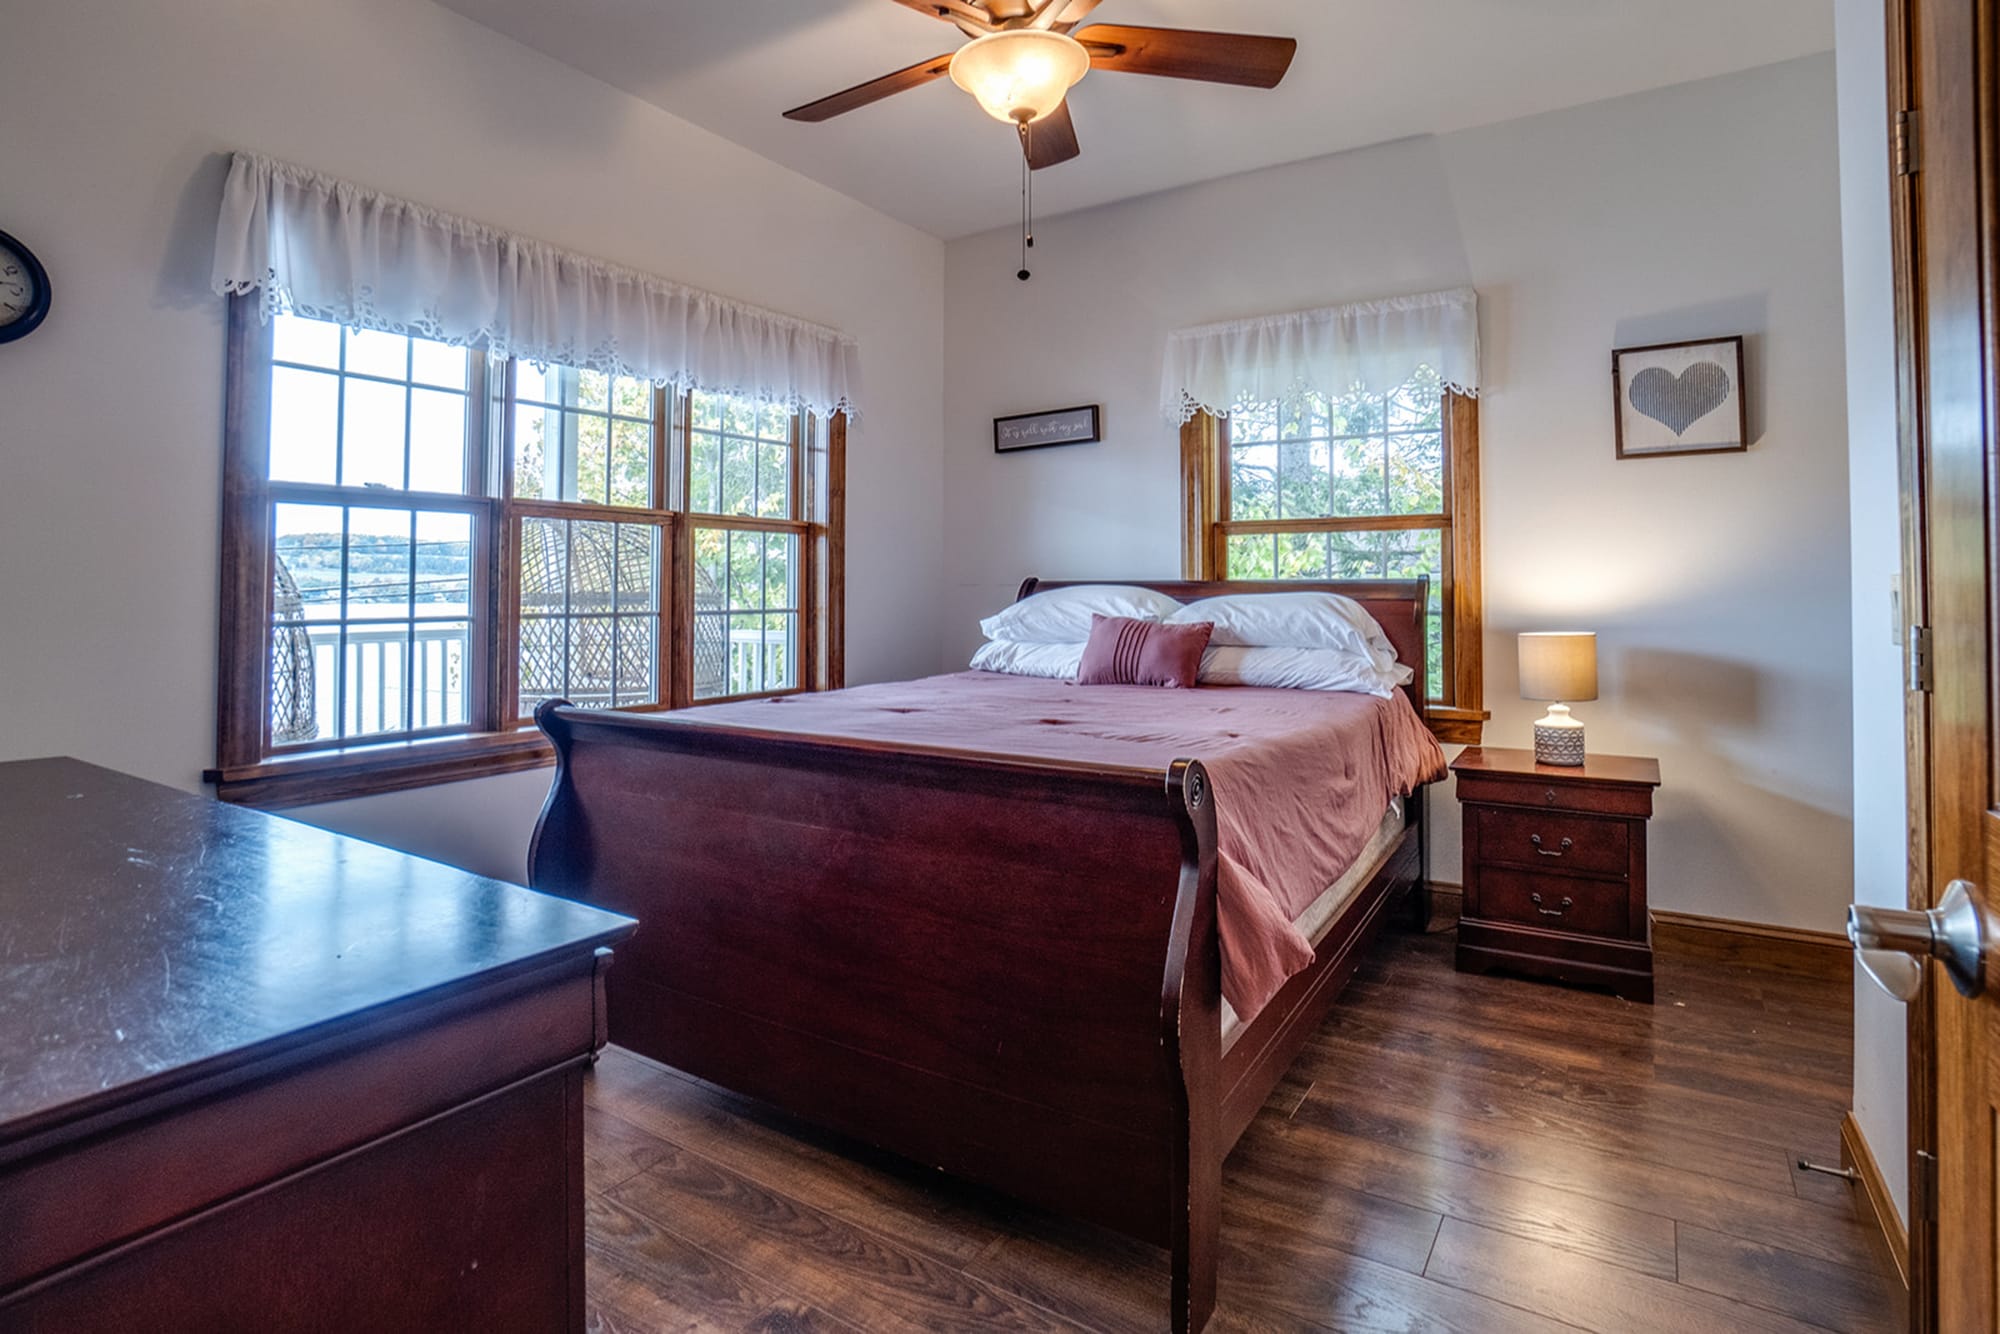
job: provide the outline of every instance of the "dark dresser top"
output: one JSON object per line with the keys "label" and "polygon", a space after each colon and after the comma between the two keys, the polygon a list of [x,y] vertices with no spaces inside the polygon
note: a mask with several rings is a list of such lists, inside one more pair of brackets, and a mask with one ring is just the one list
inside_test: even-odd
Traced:
{"label": "dark dresser top", "polygon": [[1590,754],[1581,766],[1555,766],[1536,763],[1533,750],[1475,746],[1464,751],[1450,766],[1453,772],[1482,774],[1503,777],[1567,780],[1627,786],[1656,787],[1661,785],[1660,765],[1654,758]]}
{"label": "dark dresser top", "polygon": [[629,919],[290,821],[185,793],[68,758],[0,763],[0,1143],[243,1063],[247,1057],[316,1039],[359,1012],[429,991],[487,980],[623,938],[633,927]]}

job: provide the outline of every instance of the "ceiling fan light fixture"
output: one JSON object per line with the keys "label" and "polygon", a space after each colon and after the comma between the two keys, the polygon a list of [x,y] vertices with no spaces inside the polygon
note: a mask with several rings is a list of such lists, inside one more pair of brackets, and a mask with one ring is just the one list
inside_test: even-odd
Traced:
{"label": "ceiling fan light fixture", "polygon": [[1069,91],[1090,69],[1090,55],[1080,43],[1065,34],[1038,29],[1015,29],[982,35],[959,49],[950,62],[952,82],[972,95],[990,116],[1011,124],[1031,124],[1055,112]]}

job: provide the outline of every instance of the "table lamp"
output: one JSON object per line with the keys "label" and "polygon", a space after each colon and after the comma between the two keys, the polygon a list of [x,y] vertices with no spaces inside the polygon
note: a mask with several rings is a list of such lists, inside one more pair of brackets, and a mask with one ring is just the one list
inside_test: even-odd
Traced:
{"label": "table lamp", "polygon": [[1584,725],[1572,717],[1566,701],[1589,701],[1598,698],[1595,632],[1531,632],[1518,635],[1520,697],[1525,699],[1551,702],[1547,714],[1534,725],[1535,759],[1540,764],[1576,767],[1585,764]]}

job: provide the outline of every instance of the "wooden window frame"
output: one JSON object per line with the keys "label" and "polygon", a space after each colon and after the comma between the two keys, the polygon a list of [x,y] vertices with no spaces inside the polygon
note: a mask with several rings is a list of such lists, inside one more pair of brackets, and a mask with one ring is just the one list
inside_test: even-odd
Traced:
{"label": "wooden window frame", "polygon": [[[468,386],[468,492],[450,497],[393,490],[358,499],[351,488],[273,482],[269,477],[270,396],[273,332],[253,296],[232,296],[228,307],[217,692],[217,763],[203,774],[221,799],[268,809],[334,801],[547,766],[554,752],[531,720],[519,717],[519,531],[528,516],[635,523],[659,528],[659,701],[625,711],[654,711],[840,687],[844,681],[845,413],[821,420],[801,411],[792,413],[792,515],[782,519],[693,513],[686,503],[690,416],[686,391],[653,390],[653,494],[647,507],[513,497],[514,366],[473,351]],[[471,646],[468,654],[467,725],[444,733],[274,748],[270,740],[272,505],[291,501],[450,510],[472,515]],[[697,700],[693,698],[693,529],[698,526],[794,533],[798,539],[799,685],[784,690]]]}
{"label": "wooden window frame", "polygon": [[1227,580],[1228,540],[1233,534],[1323,532],[1417,528],[1444,532],[1443,587],[1440,591],[1443,649],[1442,698],[1427,705],[1426,718],[1434,733],[1445,743],[1477,745],[1489,713],[1483,707],[1483,587],[1479,505],[1478,399],[1446,390],[1442,402],[1445,513],[1441,514],[1233,520],[1230,514],[1229,421],[1199,410],[1181,429],[1183,510],[1182,571],[1184,579]]}

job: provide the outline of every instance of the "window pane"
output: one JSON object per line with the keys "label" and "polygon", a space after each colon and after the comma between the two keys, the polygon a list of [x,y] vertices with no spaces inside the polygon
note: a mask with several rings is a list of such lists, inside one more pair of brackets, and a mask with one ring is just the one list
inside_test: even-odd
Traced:
{"label": "window pane", "polygon": [[614,622],[617,633],[615,692],[614,707],[628,707],[652,703],[658,698],[657,674],[658,656],[655,638],[658,622],[653,618],[621,617]]}
{"label": "window pane", "polygon": [[1422,432],[1403,435],[1391,435],[1388,439],[1386,470],[1388,486],[1388,512],[1398,514],[1440,514],[1444,512],[1444,467],[1442,434],[1437,432]]}
{"label": "window pane", "polygon": [[515,363],[516,405],[513,420],[513,492],[517,497],[649,508],[652,502],[652,471],[655,451],[651,385],[622,378],[615,381],[601,372],[557,367],[541,368]]}
{"label": "window pane", "polygon": [[413,627],[408,623],[350,623],[345,627],[342,675],[342,736],[359,737],[409,731],[405,686]]}
{"label": "window pane", "polygon": [[796,574],[798,547],[796,534],[699,528],[694,533],[696,594],[694,607],[695,675],[693,690],[697,699],[795,688],[799,683],[797,660],[799,624]]}
{"label": "window pane", "polygon": [[696,430],[691,433],[691,450],[687,505],[692,512],[716,513],[720,503],[721,450],[720,437],[713,433]]}
{"label": "window pane", "polygon": [[351,486],[377,485],[400,490],[404,486],[405,418],[408,391],[402,386],[349,378],[345,381],[342,426],[341,484]]}
{"label": "window pane", "polygon": [[351,620],[407,620],[411,617],[413,514],[407,510],[352,508],[348,513],[347,562],[347,617]]}
{"label": "window pane", "polygon": [[789,445],[764,442],[758,446],[758,492],[756,512],[763,517],[788,518],[791,513],[790,491],[792,450]]}
{"label": "window pane", "polygon": [[658,594],[663,533],[653,524],[524,517],[520,529],[519,712],[525,717],[544,699],[562,697],[582,707],[600,708],[652,704],[659,700]]}
{"label": "window pane", "polygon": [[568,593],[570,613],[608,612],[613,609],[616,525],[600,522],[569,522]]}
{"label": "window pane", "polygon": [[340,367],[341,331],[339,326],[330,322],[308,319],[281,313],[272,322],[273,360],[296,363],[336,370]]}
{"label": "window pane", "polygon": [[650,420],[653,414],[653,386],[647,382],[619,376],[613,385],[612,411],[623,416]]}
{"label": "window pane", "polygon": [[282,618],[324,621],[340,620],[342,612],[342,560],[344,545],[344,515],[339,506],[281,504],[274,507],[275,577],[281,588],[289,581],[295,591],[299,610],[288,614],[283,596],[275,609]]}
{"label": "window pane", "polygon": [[1441,386],[1435,373],[1426,369],[1385,397],[1357,391],[1333,400],[1313,393],[1278,402],[1240,405],[1230,418],[1230,518],[1240,520],[1445,513]]}
{"label": "window pane", "polygon": [[1262,520],[1277,518],[1276,499],[1278,447],[1275,443],[1239,444],[1234,442],[1235,424],[1232,420],[1232,445],[1230,457],[1230,505],[1232,518],[1246,520]]}
{"label": "window pane", "polygon": [[756,442],[749,436],[726,434],[722,441],[722,491],[719,512],[736,515],[755,514],[754,502],[756,483]]}
{"label": "window pane", "polygon": [[422,339],[413,339],[412,346],[411,379],[418,383],[462,391],[468,389],[469,354],[467,349]]}
{"label": "window pane", "polygon": [[657,581],[655,576],[659,566],[659,529],[637,525],[619,525],[616,539],[618,550],[618,579],[616,609],[622,612],[657,610]]}
{"label": "window pane", "polygon": [[514,444],[513,477],[514,493],[517,498],[542,499],[554,498],[560,491],[561,413],[540,406],[522,405],[517,407],[514,416]]}
{"label": "window pane", "polygon": [[1376,515],[1389,512],[1386,464],[1386,441],[1380,437],[1338,439],[1332,445],[1332,477],[1330,513],[1335,516],[1348,517]]}
{"label": "window pane", "polygon": [[466,514],[396,508],[281,504],[273,506],[273,613],[270,690],[272,743],[281,746],[396,734],[410,730],[467,726],[470,717],[468,675],[473,627],[471,608],[472,518]]}
{"label": "window pane", "polygon": [[1328,442],[1324,439],[1288,438],[1277,447],[1279,462],[1279,517],[1325,517],[1329,512],[1331,491]]}
{"label": "window pane", "polygon": [[334,374],[274,366],[271,381],[270,477],[276,481],[332,484],[336,478],[338,448],[340,379]]}
{"label": "window pane", "polygon": [[[274,322],[271,385],[270,477],[275,481],[465,493],[469,355],[464,349],[389,334],[343,329],[330,323],[282,315]],[[285,363],[294,361],[325,368],[319,371]],[[413,373],[424,387],[411,388]]]}
{"label": "window pane", "polygon": [[465,726],[469,718],[469,698],[467,687],[471,642],[469,621],[419,621],[415,627],[412,652],[412,697],[415,708],[414,728],[418,730]]}
{"label": "window pane", "polygon": [[1228,538],[1226,579],[1304,579],[1327,580],[1404,579],[1427,575],[1430,580],[1427,679],[1431,698],[1442,696],[1442,618],[1444,530],[1430,529],[1362,530],[1321,533],[1239,534]]}
{"label": "window pane", "polygon": [[470,613],[472,520],[469,514],[417,512],[415,538],[415,614],[420,617],[466,618]]}
{"label": "window pane", "polygon": [[347,335],[345,370],[350,373],[383,377],[399,380],[407,379],[409,368],[410,340],[402,336],[383,332],[349,329]]}
{"label": "window pane", "polygon": [[1330,433],[1335,436],[1360,436],[1379,437],[1385,428],[1384,401],[1378,396],[1362,393],[1351,393],[1329,402],[1329,421]]}
{"label": "window pane", "polygon": [[470,515],[418,511],[415,522],[415,624],[412,651],[411,694],[415,716],[411,725],[417,729],[465,725],[469,719],[468,671],[471,648],[472,548],[472,519]]}
{"label": "window pane", "polygon": [[518,401],[561,405],[563,401],[564,368],[553,366],[538,366],[534,363],[517,361],[514,365],[516,397]]}
{"label": "window pane", "polygon": [[1230,535],[1227,541],[1225,578],[1247,580],[1270,579],[1276,577],[1276,539],[1268,534]]}
{"label": "window pane", "polygon": [[611,476],[610,504],[648,507],[651,503],[652,481],[651,459],[653,434],[650,423],[620,419],[613,422],[613,439],[610,462]]}
{"label": "window pane", "polygon": [[[608,477],[609,417],[592,415],[572,417],[574,447],[577,452],[576,474],[573,489],[561,497],[601,504],[609,502]],[[566,433],[566,441],[572,436]]]}
{"label": "window pane", "polygon": [[464,493],[465,478],[467,398],[464,392],[450,392],[419,388],[411,391],[409,489],[447,493]]}
{"label": "window pane", "polygon": [[561,613],[567,610],[568,568],[568,524],[560,520],[530,517],[522,520],[520,532],[520,572],[519,583],[520,603],[523,614]]}
{"label": "window pane", "polygon": [[774,518],[793,518],[797,499],[792,493],[793,447],[793,417],[786,408],[717,395],[698,393],[690,395],[690,447],[689,508],[695,512]]}

